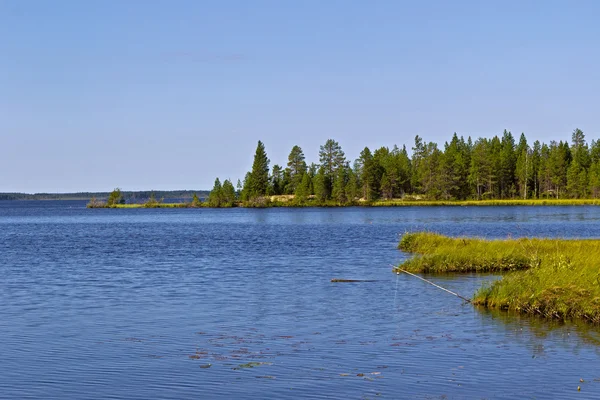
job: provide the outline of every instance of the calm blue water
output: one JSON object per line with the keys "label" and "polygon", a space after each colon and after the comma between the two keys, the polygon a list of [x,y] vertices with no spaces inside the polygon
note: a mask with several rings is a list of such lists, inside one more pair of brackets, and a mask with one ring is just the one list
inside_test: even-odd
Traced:
{"label": "calm blue water", "polygon": [[[600,399],[600,330],[578,325],[556,325],[540,320],[478,310],[411,277],[392,275],[389,264],[401,262],[406,256],[395,249],[401,232],[426,228],[451,235],[600,237],[600,208],[589,207],[267,209],[193,210],[180,209],[86,210],[84,202],[0,202],[0,398],[89,399],[104,398],[121,399],[176,398],[189,399],[406,398],[507,399],[522,398]],[[432,277],[439,283],[468,297],[492,276]],[[331,283],[331,278],[373,279],[377,282]]]}

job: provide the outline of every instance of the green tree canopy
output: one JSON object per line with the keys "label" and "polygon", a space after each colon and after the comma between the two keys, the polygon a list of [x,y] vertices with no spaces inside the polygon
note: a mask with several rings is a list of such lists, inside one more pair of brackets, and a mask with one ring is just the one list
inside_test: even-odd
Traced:
{"label": "green tree canopy", "polygon": [[249,197],[250,199],[266,195],[269,184],[269,160],[266,153],[264,144],[259,139],[254,158],[254,160],[250,176],[249,187]]}

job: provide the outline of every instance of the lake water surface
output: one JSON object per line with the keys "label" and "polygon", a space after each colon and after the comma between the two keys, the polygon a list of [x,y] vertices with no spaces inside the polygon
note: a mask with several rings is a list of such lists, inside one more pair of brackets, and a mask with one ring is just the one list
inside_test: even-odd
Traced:
{"label": "lake water surface", "polygon": [[[336,398],[499,399],[600,399],[600,329],[574,324],[561,324],[477,309],[414,278],[392,273],[389,264],[400,262],[407,256],[396,249],[401,232],[426,229],[451,235],[508,236],[600,237],[600,207],[514,207],[287,209],[173,209],[87,210],[84,202],[68,202],[0,202],[0,398],[87,399],[107,398],[258,399]],[[430,278],[439,284],[468,297],[493,276],[459,275]],[[330,283],[332,278],[368,279],[376,282]]]}

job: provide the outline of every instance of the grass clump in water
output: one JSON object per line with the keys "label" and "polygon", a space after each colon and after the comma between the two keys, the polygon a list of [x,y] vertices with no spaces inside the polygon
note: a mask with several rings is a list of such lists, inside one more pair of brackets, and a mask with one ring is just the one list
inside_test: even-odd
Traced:
{"label": "grass clump in water", "polygon": [[434,273],[461,272],[492,272],[511,271],[529,268],[529,258],[524,247],[529,239],[521,239],[508,241],[487,241],[482,239],[466,238],[452,238],[430,232],[421,232],[417,233],[407,233],[402,238],[398,248],[404,251],[419,254],[400,265],[402,269],[412,272]]}
{"label": "grass clump in water", "polygon": [[473,303],[492,308],[498,308],[563,320],[570,319],[582,319],[596,324],[600,323],[600,240],[528,239],[487,240],[472,238],[452,238],[430,232],[406,233],[398,246],[402,250],[417,254],[398,267],[411,272],[439,273],[450,272],[508,272],[503,278],[481,288],[473,297]]}

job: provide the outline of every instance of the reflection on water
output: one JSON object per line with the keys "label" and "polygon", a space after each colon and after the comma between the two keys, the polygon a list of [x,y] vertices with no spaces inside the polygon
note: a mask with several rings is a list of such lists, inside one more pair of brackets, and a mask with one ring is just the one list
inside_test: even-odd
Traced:
{"label": "reflection on water", "polygon": [[[86,210],[84,202],[0,202],[0,359],[0,398],[345,398],[569,398],[600,399],[600,330],[581,324],[567,324],[476,308],[409,276],[392,274],[388,264],[400,262],[407,256],[395,250],[400,234],[408,230],[429,229],[452,235],[498,237],[532,235],[578,237],[600,237],[600,222],[596,207],[393,208],[226,210]],[[467,297],[495,275],[445,275],[430,279]],[[333,278],[374,280],[374,282],[330,283]]]}

